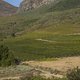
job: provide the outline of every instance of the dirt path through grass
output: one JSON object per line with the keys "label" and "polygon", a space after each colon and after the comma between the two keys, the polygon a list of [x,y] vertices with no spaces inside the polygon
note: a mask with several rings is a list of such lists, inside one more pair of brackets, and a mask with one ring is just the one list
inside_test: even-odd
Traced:
{"label": "dirt path through grass", "polygon": [[38,41],[49,42],[55,42],[57,41],[53,41],[44,39],[35,39]]}

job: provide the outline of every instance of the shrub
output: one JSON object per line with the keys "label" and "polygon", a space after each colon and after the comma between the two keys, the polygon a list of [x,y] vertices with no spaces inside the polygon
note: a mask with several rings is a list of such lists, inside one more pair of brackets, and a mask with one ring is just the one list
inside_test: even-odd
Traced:
{"label": "shrub", "polygon": [[72,70],[69,70],[67,74],[67,76],[68,80],[80,80],[80,69],[78,67]]}
{"label": "shrub", "polygon": [[11,35],[12,37],[16,37],[16,33],[15,35],[14,31]]}
{"label": "shrub", "polygon": [[9,48],[3,45],[1,45],[0,48],[0,66],[8,66],[16,64],[15,63],[15,58],[13,54],[11,53],[10,52]]}

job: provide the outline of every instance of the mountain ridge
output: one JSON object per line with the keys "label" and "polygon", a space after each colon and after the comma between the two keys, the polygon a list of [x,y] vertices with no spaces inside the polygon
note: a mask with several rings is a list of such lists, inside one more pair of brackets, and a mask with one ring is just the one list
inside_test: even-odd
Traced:
{"label": "mountain ridge", "polygon": [[17,10],[17,7],[14,6],[10,4],[9,3],[2,0],[0,0],[0,16],[4,16],[8,15],[15,14]]}

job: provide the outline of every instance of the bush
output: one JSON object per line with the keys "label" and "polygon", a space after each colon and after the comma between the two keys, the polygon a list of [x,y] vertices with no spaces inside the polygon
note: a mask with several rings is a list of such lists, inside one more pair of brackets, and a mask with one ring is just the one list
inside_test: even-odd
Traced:
{"label": "bush", "polygon": [[80,69],[78,67],[72,70],[69,70],[67,74],[67,76],[68,80],[80,80]]}
{"label": "bush", "polygon": [[14,33],[11,34],[12,37],[16,37],[16,34]]}
{"label": "bush", "polygon": [[16,64],[15,63],[15,58],[13,54],[11,53],[10,52],[9,48],[3,45],[1,45],[0,48],[0,66],[8,66]]}

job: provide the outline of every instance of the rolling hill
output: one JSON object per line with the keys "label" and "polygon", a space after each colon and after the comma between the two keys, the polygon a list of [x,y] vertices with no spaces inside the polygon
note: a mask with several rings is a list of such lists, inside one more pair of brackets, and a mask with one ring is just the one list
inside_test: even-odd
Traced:
{"label": "rolling hill", "polygon": [[[71,56],[76,56],[80,55],[80,4],[79,6],[80,2],[79,0],[60,0],[59,2],[55,3],[54,2],[46,5],[40,6],[42,7],[36,8],[28,11],[22,12],[24,13],[19,13],[15,15],[6,17],[0,17],[0,31],[1,29],[0,37],[3,38],[3,42],[1,39],[0,43],[3,43],[7,45],[13,51],[14,55],[18,56],[19,57],[24,60],[40,60],[48,58],[62,57]],[[13,32],[15,35],[15,37],[12,36]],[[4,22],[6,23],[1,23]],[[6,38],[7,36],[7,40]]]}
{"label": "rolling hill", "polygon": [[16,13],[17,9],[17,7],[15,7],[8,3],[2,0],[0,0],[0,16],[4,16],[9,15]]}

